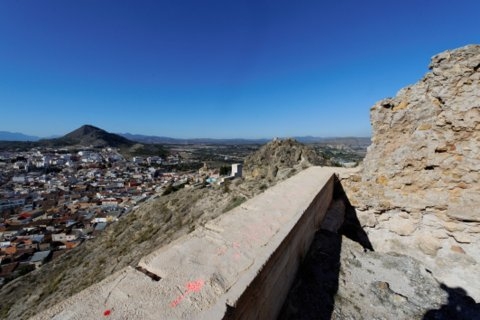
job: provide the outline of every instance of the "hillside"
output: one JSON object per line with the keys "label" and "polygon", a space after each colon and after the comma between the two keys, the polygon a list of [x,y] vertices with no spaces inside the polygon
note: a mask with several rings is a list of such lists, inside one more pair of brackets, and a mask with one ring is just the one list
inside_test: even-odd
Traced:
{"label": "hillside", "polygon": [[84,125],[79,128],[61,137],[52,139],[42,139],[38,141],[0,141],[0,150],[11,150],[26,151],[36,147],[51,148],[100,148],[109,147],[118,148],[123,155],[128,157],[138,155],[153,155],[164,156],[168,153],[161,145],[135,142],[116,134],[110,133],[104,130],[91,125]]}
{"label": "hillside", "polygon": [[47,140],[43,140],[43,142],[48,142],[52,143],[56,145],[77,145],[99,147],[131,147],[136,143],[118,135],[110,133],[102,129],[89,125],[84,125],[79,128],[59,138]]}
{"label": "hillside", "polygon": [[[85,243],[39,269],[9,283],[0,289],[0,318],[13,319],[25,319],[80,291],[128,265],[136,266],[141,257],[189,232],[256,195],[285,177],[277,176],[273,180],[259,178],[252,180],[235,179],[228,187],[205,188],[196,190],[186,189],[152,199],[107,228],[100,236]],[[261,167],[266,167],[270,163],[283,163],[285,168],[288,164],[295,165],[296,161],[289,162],[282,158],[276,158],[285,155],[286,145],[275,141],[266,148],[272,152],[267,159],[258,152],[252,155],[252,159],[264,159],[254,162]],[[288,140],[286,144],[296,145],[299,150],[305,151],[302,145]],[[307,167],[309,163],[304,161],[297,170]],[[300,154],[299,162],[303,159]]]}
{"label": "hillside", "polygon": [[312,165],[326,165],[327,161],[314,151],[314,149],[299,142],[293,139],[276,139],[264,145],[256,152],[246,158],[244,162],[244,168],[246,179],[265,179],[269,181],[280,180],[290,176],[302,169]]}

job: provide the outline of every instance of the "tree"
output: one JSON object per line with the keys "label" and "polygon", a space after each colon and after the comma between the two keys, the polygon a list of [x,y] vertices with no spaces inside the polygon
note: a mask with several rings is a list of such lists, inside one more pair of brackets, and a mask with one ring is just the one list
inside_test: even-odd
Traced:
{"label": "tree", "polygon": [[230,184],[231,184],[230,180],[225,180],[223,184],[223,192],[226,193],[230,192]]}
{"label": "tree", "polygon": [[229,166],[222,166],[220,169],[220,175],[230,175],[231,173],[231,167]]}

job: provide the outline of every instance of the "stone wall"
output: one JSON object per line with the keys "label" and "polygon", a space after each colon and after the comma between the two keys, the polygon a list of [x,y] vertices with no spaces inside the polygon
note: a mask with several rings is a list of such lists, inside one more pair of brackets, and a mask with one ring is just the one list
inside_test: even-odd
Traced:
{"label": "stone wall", "polygon": [[370,205],[380,209],[404,208],[414,210],[430,208],[444,211],[449,218],[459,221],[480,221],[480,213],[478,209],[480,185],[479,181],[480,175],[480,69],[480,46],[469,46],[458,50],[445,52],[432,58],[430,66],[431,71],[419,82],[401,90],[395,98],[382,100],[371,109],[371,120],[373,128],[372,144],[369,149],[364,164],[363,180],[375,195]]}
{"label": "stone wall", "polygon": [[372,143],[365,158],[362,173],[352,176],[345,181],[350,199],[357,208],[370,211],[360,212],[364,225],[370,227],[373,240],[379,249],[402,252],[412,255],[427,263],[427,267],[435,270],[439,280],[470,288],[478,300],[480,296],[480,282],[471,283],[470,272],[477,272],[480,261],[480,93],[480,45],[472,45],[441,53],[432,58],[429,72],[418,82],[399,91],[396,97],[382,100],[371,108],[371,121],[373,130]]}

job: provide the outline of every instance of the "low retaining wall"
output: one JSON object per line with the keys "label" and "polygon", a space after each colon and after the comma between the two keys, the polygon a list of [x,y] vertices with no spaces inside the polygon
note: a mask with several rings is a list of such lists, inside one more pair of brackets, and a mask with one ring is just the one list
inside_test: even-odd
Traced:
{"label": "low retaining wall", "polygon": [[200,228],[143,258],[136,269],[129,267],[122,270],[38,315],[32,319],[97,319],[107,317],[115,319],[273,319],[277,317],[303,258],[308,250],[316,230],[322,222],[333,195],[334,179],[332,168],[311,167],[267,190],[263,193]]}

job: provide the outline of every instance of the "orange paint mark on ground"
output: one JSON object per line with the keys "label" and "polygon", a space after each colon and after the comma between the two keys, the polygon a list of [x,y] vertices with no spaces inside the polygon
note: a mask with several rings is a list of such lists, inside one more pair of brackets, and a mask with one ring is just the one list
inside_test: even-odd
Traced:
{"label": "orange paint mark on ground", "polygon": [[186,285],[186,289],[185,293],[179,296],[169,304],[172,307],[177,307],[187,295],[191,293],[198,292],[203,288],[205,282],[201,279],[198,280],[189,282]]}
{"label": "orange paint mark on ground", "polygon": [[204,281],[200,279],[200,280],[195,281],[187,283],[187,293],[192,292],[199,292],[202,288],[204,285]]}
{"label": "orange paint mark on ground", "polygon": [[185,295],[182,295],[176,298],[176,299],[172,301],[170,305],[172,306],[170,307],[174,307],[179,306],[177,305],[181,303],[180,302],[184,299]]}

